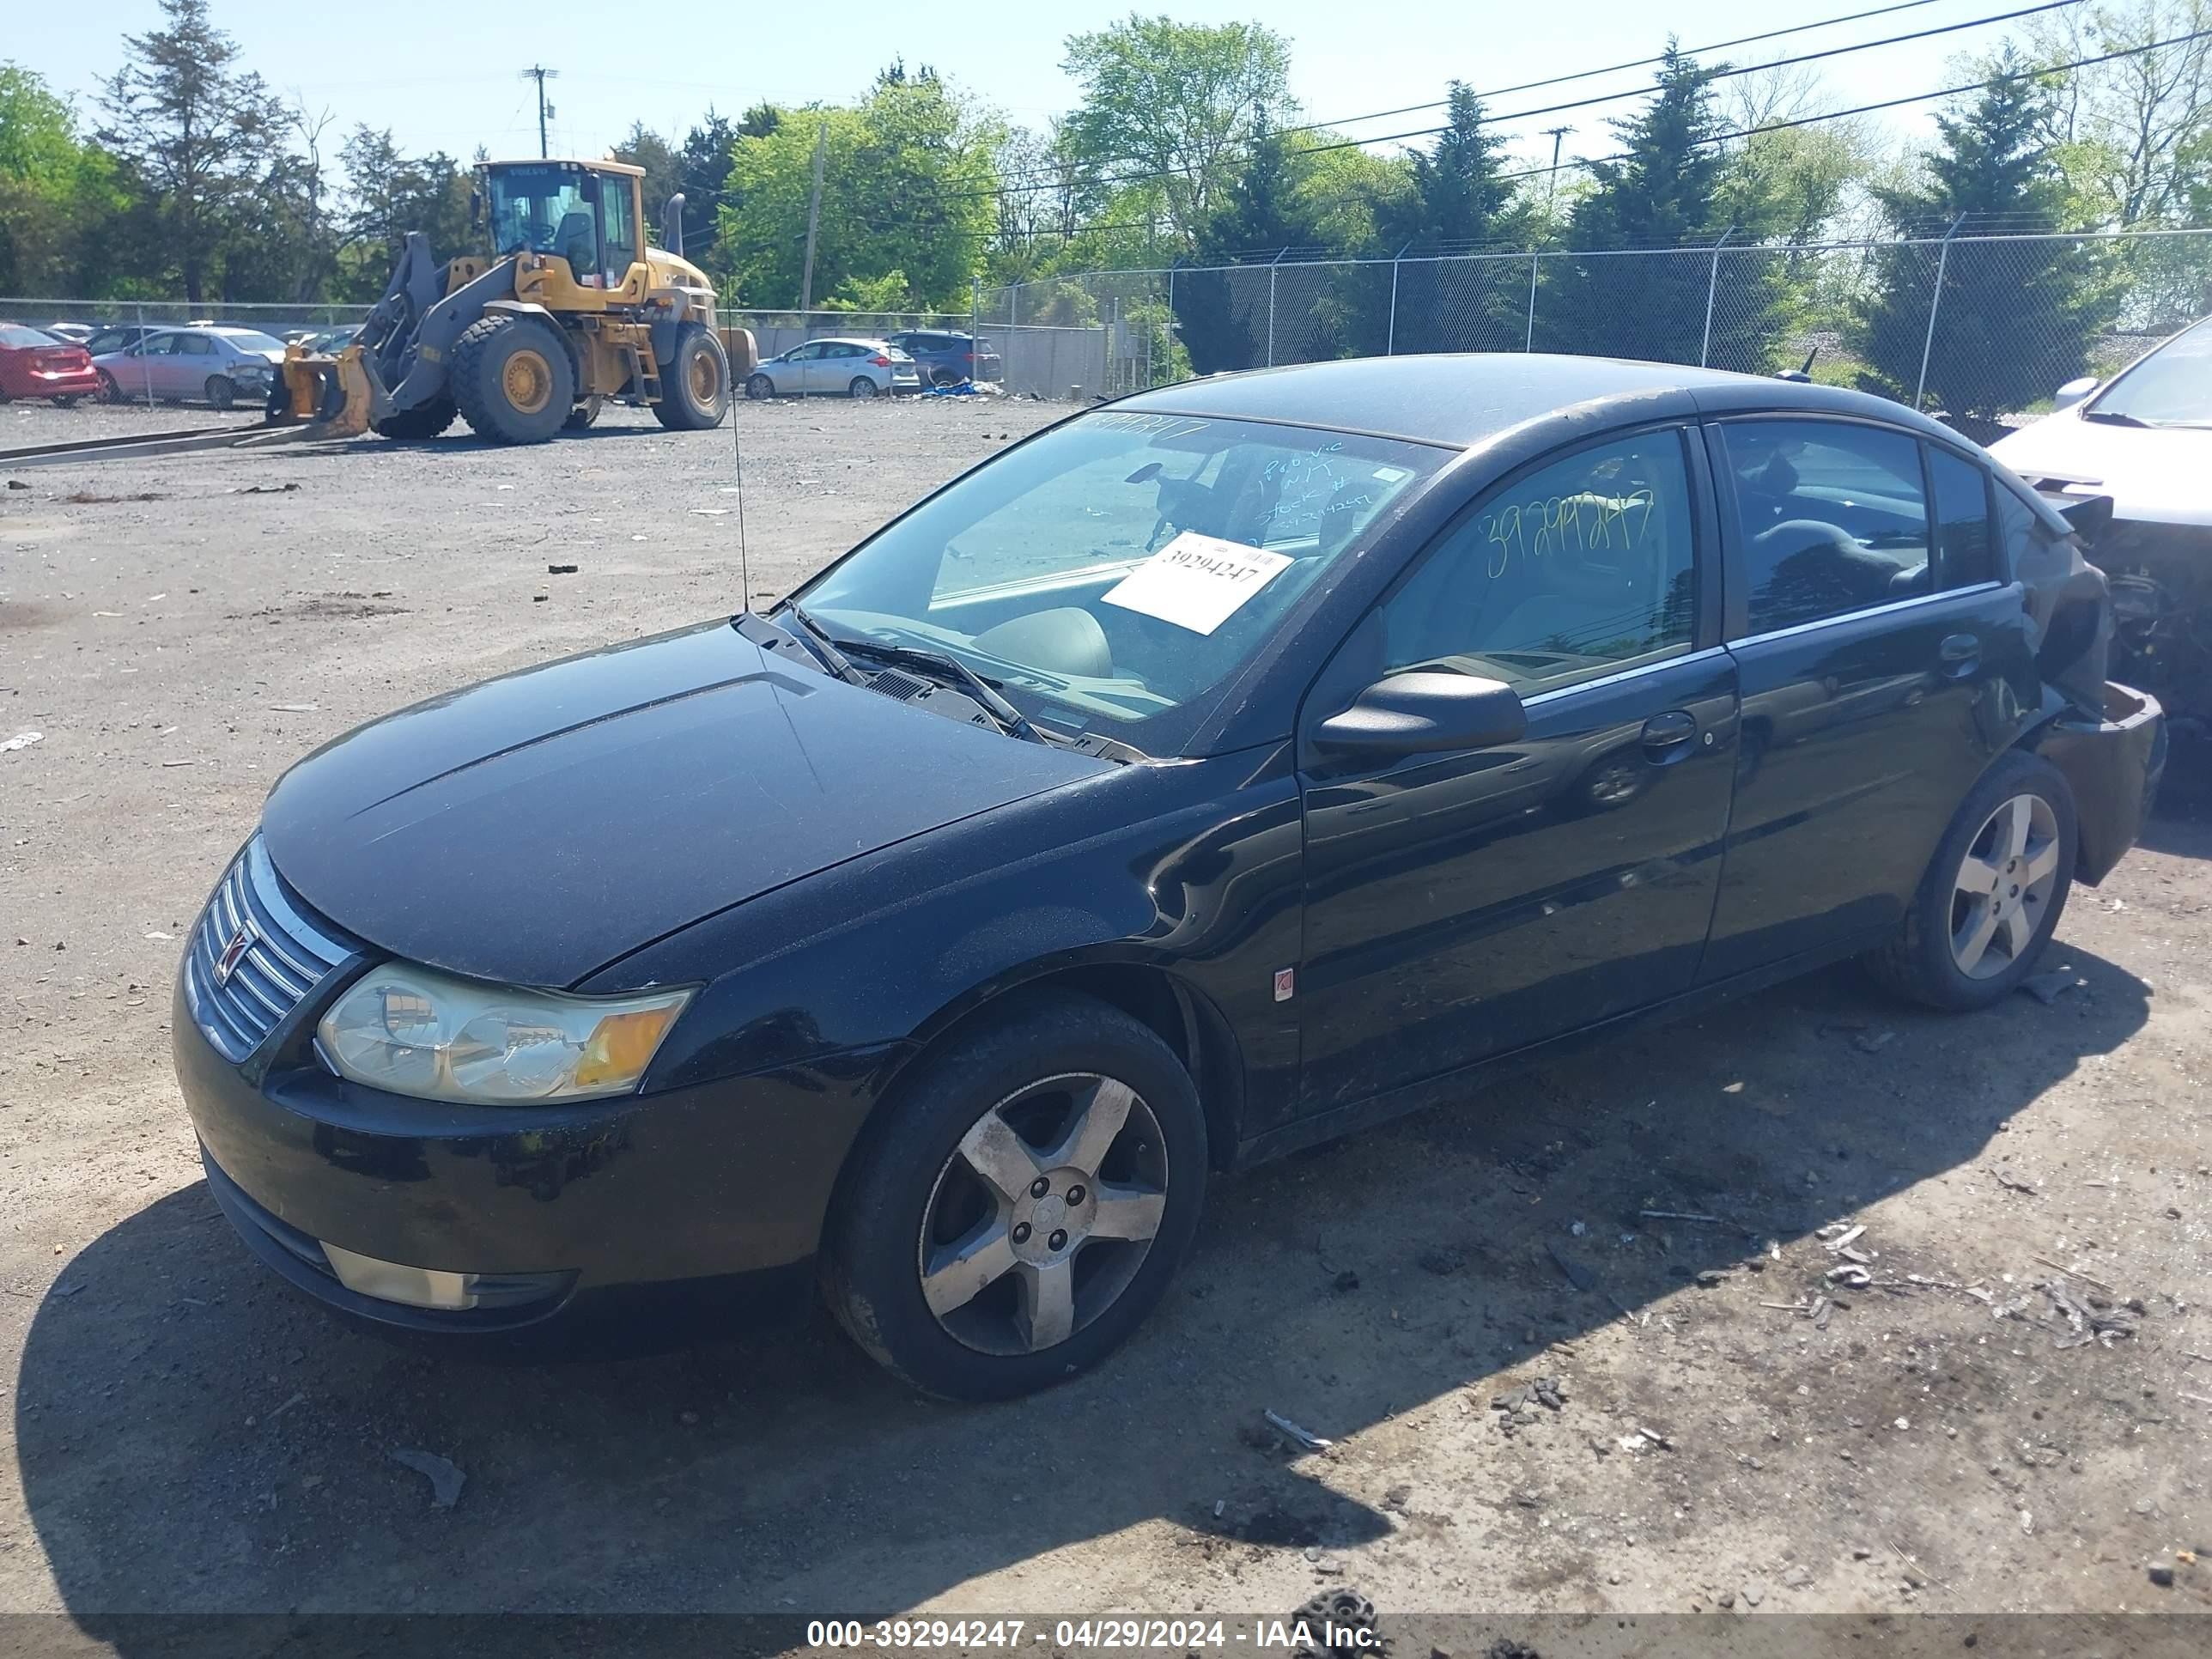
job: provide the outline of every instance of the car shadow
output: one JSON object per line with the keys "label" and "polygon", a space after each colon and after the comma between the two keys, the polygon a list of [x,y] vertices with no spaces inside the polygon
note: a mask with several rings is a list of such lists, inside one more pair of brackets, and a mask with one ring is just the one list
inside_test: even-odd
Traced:
{"label": "car shadow", "polygon": [[[1602,1326],[1700,1290],[1699,1273],[1768,1266],[1765,1249],[1979,1158],[2014,1114],[2144,1024],[2148,989],[2125,969],[2070,946],[2061,953],[2082,986],[2057,1012],[2020,996],[1976,1016],[1977,1040],[1959,1040],[1960,1019],[1903,1008],[1840,969],[1503,1082],[1477,1096],[1218,1183],[1199,1248],[1156,1317],[1100,1370],[1028,1401],[965,1408],[915,1399],[817,1320],[804,1328],[647,1358],[529,1368],[395,1346],[337,1325],[250,1261],[198,1182],[120,1222],[69,1261],[34,1314],[13,1396],[21,1485],[61,1600],[85,1632],[128,1654],[155,1651],[163,1632],[131,1614],[428,1609],[854,1613],[899,1610],[1060,1547],[1164,1518],[1203,1555],[1358,1545],[1409,1522],[1335,1491],[1267,1429],[1267,1410],[1339,1439],[1464,1388],[1484,1409],[1499,1377]],[[467,1481],[449,1510],[395,1449],[450,1458]],[[1660,1375],[1629,1376],[1623,1406],[1664,1423],[1671,1401]],[[1653,1221],[1651,1209],[1718,1218],[1717,1223]]]}

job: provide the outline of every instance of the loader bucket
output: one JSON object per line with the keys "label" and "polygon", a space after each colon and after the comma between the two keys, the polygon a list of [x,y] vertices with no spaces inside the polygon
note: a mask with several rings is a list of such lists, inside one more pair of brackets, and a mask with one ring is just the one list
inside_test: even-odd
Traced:
{"label": "loader bucket", "polygon": [[322,434],[334,438],[356,436],[368,430],[374,414],[374,388],[360,346],[350,343],[334,355],[313,354],[296,343],[288,348],[283,365],[283,398],[281,409],[272,399],[271,418],[275,421],[313,422],[322,429]]}

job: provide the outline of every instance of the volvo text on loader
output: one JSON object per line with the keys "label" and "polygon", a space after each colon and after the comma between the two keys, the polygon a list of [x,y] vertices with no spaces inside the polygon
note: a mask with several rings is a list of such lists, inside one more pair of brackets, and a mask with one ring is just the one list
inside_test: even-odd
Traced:
{"label": "volvo text on loader", "polygon": [[487,163],[481,167],[471,212],[487,251],[438,264],[422,233],[411,231],[386,293],[351,343],[328,356],[291,348],[270,411],[273,418],[313,421],[335,434],[368,428],[393,439],[436,436],[459,415],[481,436],[507,443],[532,443],[590,425],[608,399],[651,407],[664,427],[684,431],[717,427],[727,413],[732,384],[744,384],[757,356],[749,331],[719,328],[711,279],[682,257],[682,196],[667,204],[666,249],[646,243],[641,169],[613,161],[544,160]]}

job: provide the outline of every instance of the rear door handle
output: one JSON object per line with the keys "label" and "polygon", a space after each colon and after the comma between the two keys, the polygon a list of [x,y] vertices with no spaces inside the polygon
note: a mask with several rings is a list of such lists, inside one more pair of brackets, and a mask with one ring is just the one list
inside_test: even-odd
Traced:
{"label": "rear door handle", "polygon": [[1939,659],[1945,669],[1961,674],[1971,671],[1979,661],[1982,649],[1980,639],[1977,635],[1961,633],[1946,636],[1939,646]]}
{"label": "rear door handle", "polygon": [[1693,740],[1697,732],[1697,723],[1694,716],[1686,711],[1673,710],[1654,715],[1645,722],[1641,733],[1641,743],[1656,757],[1672,754]]}

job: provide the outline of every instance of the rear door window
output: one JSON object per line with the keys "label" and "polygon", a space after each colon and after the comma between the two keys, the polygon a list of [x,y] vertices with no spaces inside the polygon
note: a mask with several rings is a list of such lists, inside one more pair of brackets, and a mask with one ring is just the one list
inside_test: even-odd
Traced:
{"label": "rear door window", "polygon": [[1934,591],[1929,567],[1930,522],[1919,441],[1906,433],[1870,423],[1788,419],[1734,422],[1723,428],[1728,473],[1742,544],[1747,598],[1746,633],[1754,635],[1843,615]]}
{"label": "rear door window", "polygon": [[1984,469],[1932,444],[1927,447],[1934,493],[1937,585],[1945,591],[1999,580],[1988,474]]}

